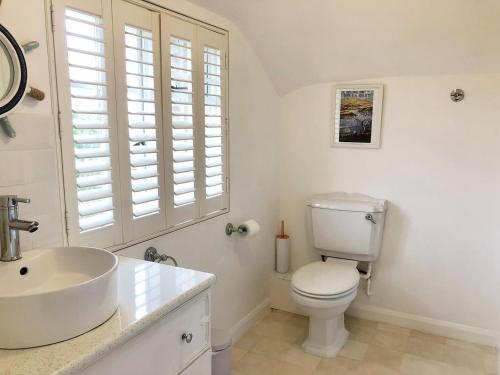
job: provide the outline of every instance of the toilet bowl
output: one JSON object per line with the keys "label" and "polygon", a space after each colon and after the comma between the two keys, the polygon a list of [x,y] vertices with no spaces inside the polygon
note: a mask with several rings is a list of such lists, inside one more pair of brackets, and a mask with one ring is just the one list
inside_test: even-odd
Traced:
{"label": "toilet bowl", "polygon": [[294,273],[291,283],[291,295],[302,311],[310,317],[308,338],[303,342],[302,347],[306,352],[323,357],[335,357],[347,340],[349,333],[345,328],[344,319],[344,313],[356,296],[360,277],[356,267],[358,262],[333,259],[329,259],[324,262],[313,262],[302,267]]}

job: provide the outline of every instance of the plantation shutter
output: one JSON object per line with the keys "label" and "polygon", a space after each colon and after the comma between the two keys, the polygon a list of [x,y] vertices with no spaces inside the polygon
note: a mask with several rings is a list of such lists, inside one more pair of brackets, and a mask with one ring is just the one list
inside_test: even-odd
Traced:
{"label": "plantation shutter", "polygon": [[226,47],[226,39],[224,35],[198,26],[198,46],[203,68],[199,75],[201,96],[202,102],[200,106],[202,113],[202,123],[200,128],[203,132],[204,143],[202,147],[203,157],[203,181],[200,205],[201,216],[205,216],[218,211],[228,208],[228,199],[227,162],[228,158],[227,141],[227,107],[226,94],[227,90]]}
{"label": "plantation shutter", "polygon": [[195,41],[196,29],[195,25],[172,16],[162,14],[162,35],[163,89],[165,99],[163,110],[165,122],[165,136],[167,172],[166,180],[167,198],[167,220],[169,227],[196,219],[199,215],[199,208],[197,203],[199,198],[199,192],[197,188],[199,177],[199,156],[196,152],[197,136],[195,130],[198,119],[198,115],[195,110],[195,104],[197,100],[196,89],[197,85],[194,79],[196,75],[198,62],[194,53],[196,46]]}
{"label": "plantation shutter", "polygon": [[171,106],[164,106],[165,135],[167,171],[169,164],[173,167],[167,179],[167,192],[171,197],[167,207],[168,226],[175,225],[208,216],[228,208],[227,159],[227,105],[226,36],[173,16],[162,15],[162,23],[163,63],[169,62],[168,70],[164,68],[164,97],[171,99]]}
{"label": "plantation shutter", "polygon": [[135,241],[226,212],[229,207],[228,191],[227,94],[227,34],[193,20],[123,0],[53,0],[53,12],[56,66],[68,236],[69,244],[109,247]]}
{"label": "plantation shutter", "polygon": [[159,14],[135,5],[119,0],[114,0],[113,5],[116,86],[117,94],[118,124],[120,141],[121,179],[122,208],[124,236],[125,241],[130,241],[146,235],[156,233],[166,228],[162,126],[161,75],[159,37]]}
{"label": "plantation shutter", "polygon": [[57,77],[59,98],[61,138],[63,153],[63,163],[67,201],[67,222],[69,243],[76,245],[109,246],[122,242],[117,138],[111,19],[111,2],[107,0],[89,0],[84,2],[75,0],[57,0],[53,2],[54,8],[54,23],[58,28],[55,34],[56,58],[58,66]]}

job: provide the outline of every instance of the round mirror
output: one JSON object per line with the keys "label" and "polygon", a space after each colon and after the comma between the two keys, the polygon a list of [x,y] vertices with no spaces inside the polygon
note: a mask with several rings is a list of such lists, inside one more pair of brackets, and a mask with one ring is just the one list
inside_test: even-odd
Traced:
{"label": "round mirror", "polygon": [[10,91],[12,86],[13,80],[14,71],[12,61],[5,45],[0,41],[0,100],[4,99]]}
{"label": "round mirror", "polygon": [[20,103],[24,96],[26,91],[27,79],[27,70],[24,55],[22,48],[4,26],[0,24],[0,118],[5,116]]}

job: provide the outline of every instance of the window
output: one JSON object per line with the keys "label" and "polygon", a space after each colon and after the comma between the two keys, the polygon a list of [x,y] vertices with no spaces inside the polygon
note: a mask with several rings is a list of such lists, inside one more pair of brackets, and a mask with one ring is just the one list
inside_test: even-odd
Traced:
{"label": "window", "polygon": [[121,0],[53,0],[55,49],[67,218],[68,239],[70,244],[108,247],[136,241],[215,216],[228,211],[227,140],[227,32],[172,14],[160,8],[149,5],[140,6]]}

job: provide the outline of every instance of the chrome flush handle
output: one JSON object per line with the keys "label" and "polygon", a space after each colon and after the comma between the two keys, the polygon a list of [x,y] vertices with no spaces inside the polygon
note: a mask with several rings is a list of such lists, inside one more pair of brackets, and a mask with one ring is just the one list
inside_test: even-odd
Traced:
{"label": "chrome flush handle", "polygon": [[376,222],[373,217],[374,216],[370,214],[366,214],[365,217],[366,220],[370,221],[374,224],[376,224]]}
{"label": "chrome flush handle", "polygon": [[183,333],[182,337],[181,337],[183,341],[185,341],[187,343],[191,343],[191,342],[193,338],[193,337],[192,333]]}

